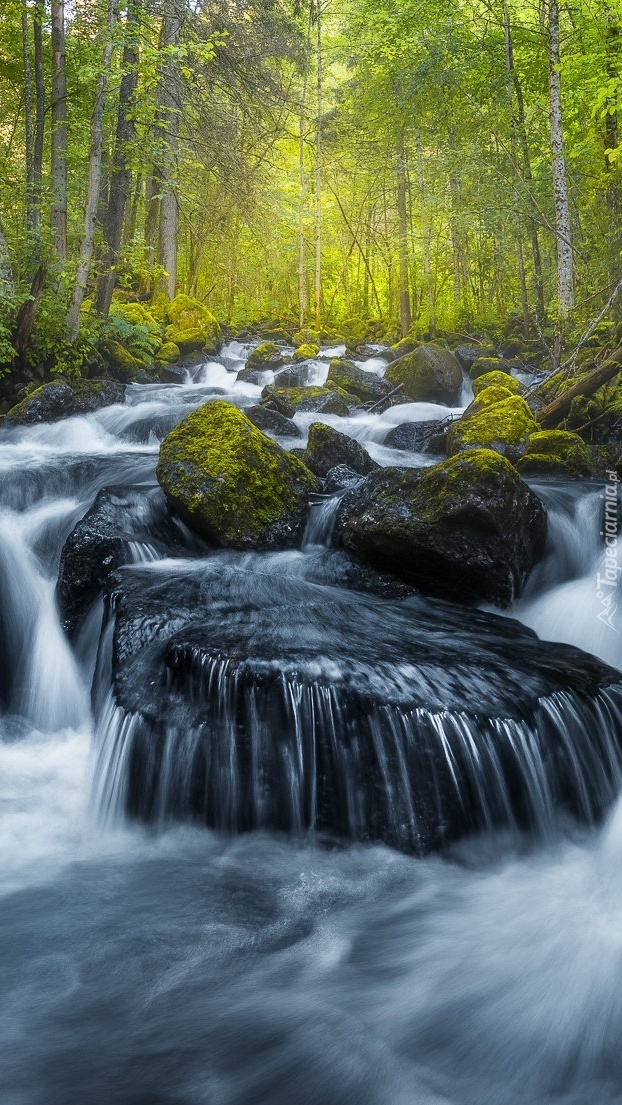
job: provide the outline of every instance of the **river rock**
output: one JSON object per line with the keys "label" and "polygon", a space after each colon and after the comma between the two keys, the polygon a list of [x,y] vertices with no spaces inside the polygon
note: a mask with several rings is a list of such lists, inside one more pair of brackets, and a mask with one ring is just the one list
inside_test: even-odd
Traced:
{"label": "river rock", "polygon": [[456,358],[449,350],[433,345],[423,345],[407,355],[400,357],[389,366],[384,378],[394,387],[402,385],[404,394],[415,401],[426,401],[453,404],[459,401],[463,383],[462,371]]}
{"label": "river rock", "polygon": [[454,349],[454,354],[463,369],[468,372],[473,364],[480,358],[486,356],[494,356],[494,348],[490,346],[462,344]]}
{"label": "river rock", "polygon": [[298,438],[302,437],[302,432],[292,419],[284,416],[279,411],[270,409],[269,405],[259,405],[249,408],[245,413],[252,423],[264,433],[276,436]]}
{"label": "river rock", "polygon": [[325,494],[334,494],[345,490],[359,484],[362,478],[359,472],[355,471],[347,465],[343,464],[339,464],[329,470],[325,477],[324,490]]}
{"label": "river rock", "polygon": [[318,476],[325,477],[332,468],[344,465],[364,476],[377,469],[378,465],[359,442],[349,436],[338,431],[330,426],[317,422],[310,425],[308,441],[303,460],[307,467]]}
{"label": "river rock", "polygon": [[266,386],[261,393],[263,400],[272,402],[276,404],[287,404],[289,408],[294,411],[330,414],[347,417],[351,408],[355,409],[358,405],[358,400],[340,389],[315,386],[289,388],[291,387]]}
{"label": "river rock", "polygon": [[115,775],[99,783],[121,796],[128,815],[148,820],[190,819],[229,833],[261,829],[299,834],[313,831],[352,840],[379,840],[413,853],[441,847],[467,833],[496,826],[534,828],[563,809],[592,822],[616,796],[620,737],[603,725],[603,710],[611,717],[621,703],[620,673],[568,646],[543,642],[518,622],[415,595],[397,602],[342,591],[326,583],[238,567],[220,555],[181,573],[126,570],[113,580],[107,615],[112,623],[112,696],[116,710],[99,734],[103,761]]}
{"label": "river rock", "polygon": [[518,380],[504,372],[493,370],[482,375],[473,380],[473,393],[476,398],[485,390],[493,386],[506,388],[511,394],[520,394],[523,390],[521,385]]}
{"label": "river rock", "polygon": [[385,397],[393,390],[393,386],[384,379],[357,366],[354,362],[344,358],[334,358],[330,363],[326,386],[338,388],[358,398],[364,403],[373,403]]}
{"label": "river rock", "polygon": [[111,380],[94,380],[53,381],[31,391],[25,399],[9,410],[5,417],[7,423],[15,425],[30,425],[47,422],[55,422],[68,417],[90,413],[103,407],[124,402],[125,388],[121,383]]}
{"label": "river rock", "polygon": [[491,449],[515,462],[524,454],[529,437],[540,429],[525,399],[517,395],[506,395],[503,388],[493,387],[482,391],[461,418],[450,426],[447,435],[447,451],[450,456],[469,449]]}
{"label": "river rock", "polygon": [[438,455],[445,455],[445,436],[448,424],[442,420],[433,420],[423,422],[411,423],[403,423],[392,428],[385,437],[383,444],[388,447],[405,451]]}
{"label": "river rock", "polygon": [[506,459],[487,449],[451,458],[436,467],[421,470],[385,468],[371,474],[361,486],[347,493],[341,502],[335,536],[347,550],[379,570],[387,571],[429,592],[465,602],[486,601],[506,605],[519,596],[530,571],[543,551],[546,533],[546,515],[543,505]]}
{"label": "river rock", "polygon": [[509,375],[511,374],[512,366],[511,362],[501,358],[490,356],[481,356],[470,366],[469,373],[472,379],[476,379],[491,372],[498,372]]}
{"label": "river rock", "polygon": [[578,434],[557,430],[542,430],[529,435],[524,455],[516,463],[517,470],[524,475],[540,474],[584,477],[594,475],[594,467],[587,446]]}
{"label": "river rock", "polygon": [[217,319],[204,305],[191,297],[180,293],[166,306],[166,313],[170,324],[165,331],[165,340],[178,346],[183,355],[199,350],[208,355],[214,355],[219,351],[222,344],[222,331]]}
{"label": "river rock", "polygon": [[292,547],[299,541],[303,531],[310,493],[320,490],[318,480],[300,461],[263,434],[239,409],[227,402],[213,401],[190,413],[162,442],[157,470],[157,477],[169,501],[183,521],[202,536],[215,544],[239,549]]}
{"label": "river rock", "polygon": [[181,528],[173,518],[159,489],[115,487],[101,490],[93,505],[76,525],[67,539],[62,550],[56,594],[64,629],[73,638],[93,603],[102,593],[103,588],[110,575],[121,566],[151,555],[166,556],[185,556],[204,551],[204,546]]}

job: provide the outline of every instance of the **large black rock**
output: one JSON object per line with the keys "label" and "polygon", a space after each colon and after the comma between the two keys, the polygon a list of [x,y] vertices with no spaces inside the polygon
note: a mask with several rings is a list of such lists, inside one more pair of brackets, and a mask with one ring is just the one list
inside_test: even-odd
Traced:
{"label": "large black rock", "polygon": [[100,784],[106,805],[145,820],[194,819],[229,833],[261,828],[298,833],[309,830],[360,840],[380,839],[410,852],[438,848],[466,833],[499,826],[548,829],[561,809],[593,822],[613,800],[622,781],[622,688],[619,673],[571,647],[544,643],[517,622],[414,595],[401,601],[387,601],[288,574],[289,554],[250,558],[221,553],[196,567],[186,564],[180,571],[132,569],[115,578],[108,608],[113,625],[111,673],[102,665],[97,677],[99,703],[111,677],[111,696],[100,718]]}

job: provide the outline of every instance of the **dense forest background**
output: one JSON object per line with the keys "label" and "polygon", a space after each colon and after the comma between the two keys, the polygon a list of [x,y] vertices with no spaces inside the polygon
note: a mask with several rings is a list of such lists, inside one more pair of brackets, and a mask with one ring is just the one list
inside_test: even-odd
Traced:
{"label": "dense forest background", "polygon": [[22,357],[57,371],[79,371],[95,341],[140,323],[149,342],[149,312],[131,314],[128,303],[151,304],[183,292],[209,307],[222,323],[237,327],[261,319],[341,333],[353,343],[365,337],[477,332],[539,334],[551,342],[580,329],[614,297],[622,274],[622,162],[618,137],[622,6],[617,0],[539,0],[64,0],[3,0],[0,18],[0,360],[5,370]]}

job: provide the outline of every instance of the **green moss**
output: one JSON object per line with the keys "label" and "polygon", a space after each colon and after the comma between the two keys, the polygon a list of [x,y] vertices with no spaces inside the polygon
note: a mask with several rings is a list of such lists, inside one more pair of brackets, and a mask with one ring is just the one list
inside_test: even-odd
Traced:
{"label": "green moss", "polygon": [[587,447],[579,435],[566,431],[549,430],[535,432],[529,436],[524,456],[519,459],[516,464],[517,470],[523,474],[533,473],[570,475],[575,476],[588,476],[592,474],[593,469]]}
{"label": "green moss", "polygon": [[114,302],[111,308],[110,317],[116,318],[120,318],[131,325],[144,327],[149,332],[155,335],[159,335],[161,331],[161,324],[147,307],[142,303],[124,303]]}
{"label": "green moss", "polygon": [[296,348],[305,345],[312,345],[320,347],[321,335],[318,330],[304,328],[293,335],[293,343]]}
{"label": "green moss", "polygon": [[473,380],[490,372],[499,372],[509,374],[510,370],[508,363],[500,358],[484,356],[486,357],[479,357],[471,366],[469,373]]}
{"label": "green moss", "polygon": [[315,358],[319,352],[319,346],[314,344],[303,344],[297,347],[294,360],[298,362]]}
{"label": "green moss", "polygon": [[280,366],[283,362],[282,352],[279,346],[273,342],[266,341],[257,346],[251,353],[247,359],[245,367],[249,369],[255,369],[259,371],[268,371],[275,367]]}
{"label": "green moss", "polygon": [[529,436],[539,429],[531,411],[524,399],[516,395],[510,396],[454,423],[450,428],[447,435],[447,448],[450,456],[465,450],[484,448],[517,459],[525,450]]}
{"label": "green moss", "polygon": [[501,387],[513,394],[520,394],[522,389],[520,383],[514,378],[501,371],[494,371],[484,374],[473,381],[473,391],[476,398],[478,398],[481,392],[494,386]]}
{"label": "green moss", "polygon": [[202,304],[187,295],[180,294],[169,303],[167,313],[170,323],[165,332],[165,340],[174,342],[184,351],[202,348],[209,353],[216,353],[222,343],[222,336],[219,324],[213,314]]}
{"label": "green moss", "polygon": [[320,411],[344,416],[348,414],[350,406],[359,404],[358,399],[338,387],[327,388],[318,386],[283,388],[268,386],[262,390],[262,400],[268,400],[274,397],[277,401],[284,400],[296,411]]}
{"label": "green moss", "polygon": [[369,324],[359,319],[351,318],[339,324],[338,330],[340,335],[343,339],[348,347],[355,348],[365,342],[369,334]]}
{"label": "green moss", "polygon": [[130,377],[138,371],[143,369],[149,362],[142,358],[136,357],[125,348],[120,342],[113,340],[108,340],[101,344],[101,353],[111,366],[122,373],[124,377]]}
{"label": "green moss", "polygon": [[181,354],[180,348],[174,342],[165,342],[156,353],[156,360],[168,364],[176,362],[179,358]]}
{"label": "green moss", "polygon": [[459,363],[451,352],[437,346],[428,344],[419,347],[390,364],[384,378],[395,386],[402,385],[405,395],[416,401],[431,401],[452,402],[457,401],[461,393],[463,380]]}
{"label": "green moss", "polygon": [[459,508],[464,495],[465,484],[481,488],[485,487],[487,481],[491,481],[495,484],[510,477],[515,481],[516,475],[515,470],[510,462],[496,451],[489,449],[476,449],[464,454],[455,455],[442,463],[424,471],[422,479],[422,493],[417,513],[422,520],[432,522],[446,514],[451,504]]}
{"label": "green moss", "polygon": [[391,348],[401,356],[412,352],[422,344],[422,342],[408,336],[406,336],[398,341],[397,343],[393,344]]}
{"label": "green moss", "polygon": [[191,413],[165,439],[161,447],[157,475],[165,493],[185,521],[204,535],[222,545],[241,548],[270,547],[293,543],[291,538],[300,524],[308,495],[320,489],[318,481],[298,459],[286,452],[264,434],[236,407],[223,401],[213,401]]}
{"label": "green moss", "polygon": [[511,389],[495,384],[483,389],[482,389],[464,413],[464,417],[470,417],[508,398],[512,397],[513,393]]}

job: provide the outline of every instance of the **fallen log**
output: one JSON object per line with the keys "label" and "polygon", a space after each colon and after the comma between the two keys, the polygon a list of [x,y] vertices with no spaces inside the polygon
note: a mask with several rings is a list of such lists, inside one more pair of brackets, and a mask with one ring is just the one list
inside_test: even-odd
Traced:
{"label": "fallen log", "polygon": [[541,408],[534,413],[535,420],[544,427],[553,427],[563,420],[569,412],[573,400],[579,396],[589,396],[593,394],[622,370],[622,347],[619,347],[605,360],[591,372],[577,381],[554,400]]}

